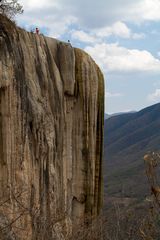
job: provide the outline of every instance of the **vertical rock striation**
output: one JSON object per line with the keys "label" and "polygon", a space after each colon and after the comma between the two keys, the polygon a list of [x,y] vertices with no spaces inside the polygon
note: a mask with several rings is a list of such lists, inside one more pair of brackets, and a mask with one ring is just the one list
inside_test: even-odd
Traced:
{"label": "vertical rock striation", "polygon": [[79,49],[75,49],[69,44],[40,35],[36,35],[17,28],[9,21],[0,16],[0,230],[5,239],[39,239],[68,239],[72,230],[72,224],[84,219],[86,216],[93,217],[99,213],[102,200],[102,167],[104,94],[103,75],[91,57]]}

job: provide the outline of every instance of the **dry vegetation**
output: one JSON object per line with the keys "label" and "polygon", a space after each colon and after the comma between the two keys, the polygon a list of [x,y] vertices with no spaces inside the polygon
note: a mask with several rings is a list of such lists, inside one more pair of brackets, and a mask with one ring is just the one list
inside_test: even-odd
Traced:
{"label": "dry vegetation", "polygon": [[72,240],[76,239],[79,240],[160,240],[160,187],[159,176],[160,154],[153,152],[144,156],[146,174],[150,186],[151,192],[150,196],[147,197],[145,201],[132,202],[126,206],[119,201],[112,202],[112,204],[104,210],[102,215],[97,219],[87,223],[78,225],[74,228]]}
{"label": "dry vegetation", "polygon": [[127,210],[116,205],[114,209],[110,209],[109,211],[105,213],[105,216],[102,215],[91,223],[88,223],[88,225],[82,224],[74,228],[73,235],[71,240],[77,239],[78,240],[159,240],[160,232],[160,221],[159,216],[155,210],[147,205],[146,207],[137,209],[135,208]]}
{"label": "dry vegetation", "polygon": [[[150,186],[151,191],[151,195],[147,197],[145,202],[132,202],[126,206],[119,201],[114,203],[105,209],[101,215],[97,219],[91,220],[87,219],[78,225],[74,226],[72,237],[68,240],[137,240],[159,240],[160,234],[160,189],[158,173],[159,172],[160,154],[158,153],[152,153],[144,156],[145,165],[146,173]],[[32,210],[25,207],[20,203],[21,194],[17,195],[17,193],[14,198],[16,203],[19,205],[19,213],[18,218],[13,218],[11,222],[7,222],[8,220],[0,217],[0,227],[1,225],[0,234],[0,240],[9,239],[16,239],[14,235],[16,231],[25,231],[25,229],[15,229],[16,223],[23,214],[34,214],[35,219],[38,215],[38,211],[33,213],[33,208]],[[54,230],[53,226],[58,219],[53,219],[53,222],[47,223],[46,219],[38,219],[42,222],[38,225],[36,227],[36,239],[42,239],[51,240],[47,233]],[[1,203],[0,207],[7,206],[7,201]],[[56,240],[56,235],[54,239]],[[38,224],[38,220],[36,222]]]}

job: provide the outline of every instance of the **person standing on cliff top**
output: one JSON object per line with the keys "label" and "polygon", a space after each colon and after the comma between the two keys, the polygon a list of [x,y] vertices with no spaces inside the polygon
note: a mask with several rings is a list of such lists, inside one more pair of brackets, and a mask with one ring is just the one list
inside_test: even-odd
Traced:
{"label": "person standing on cliff top", "polygon": [[36,28],[36,34],[39,34],[39,30],[40,29]]}

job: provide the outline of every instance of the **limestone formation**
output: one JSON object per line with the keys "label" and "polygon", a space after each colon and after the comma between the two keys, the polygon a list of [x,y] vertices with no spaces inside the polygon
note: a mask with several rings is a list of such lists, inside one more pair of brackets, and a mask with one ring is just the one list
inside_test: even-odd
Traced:
{"label": "limestone formation", "polygon": [[102,201],[102,168],[104,95],[103,76],[100,70],[90,56],[81,50],[73,48],[69,43],[65,43],[58,40],[27,32],[18,28],[8,20],[0,15],[0,239],[37,240],[50,239],[67,240],[71,234],[73,224],[83,221],[86,217],[94,217],[100,212]]}

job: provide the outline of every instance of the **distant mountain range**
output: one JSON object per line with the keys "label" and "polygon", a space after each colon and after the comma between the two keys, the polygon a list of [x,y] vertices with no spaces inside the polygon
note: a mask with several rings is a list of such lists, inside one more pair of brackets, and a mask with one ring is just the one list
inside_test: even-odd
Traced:
{"label": "distant mountain range", "polygon": [[105,120],[104,141],[104,156],[105,160],[104,165],[105,187],[105,191],[110,195],[115,196],[119,196],[144,198],[149,191],[147,180],[145,173],[145,169],[143,159],[144,154],[150,151],[155,151],[160,149],[160,103],[158,103],[142,110],[138,112],[135,112],[120,114],[111,117]]}
{"label": "distant mountain range", "polygon": [[108,119],[114,116],[116,116],[130,113],[134,113],[137,111],[130,111],[128,112],[122,112],[110,114],[105,113],[105,119]]}

